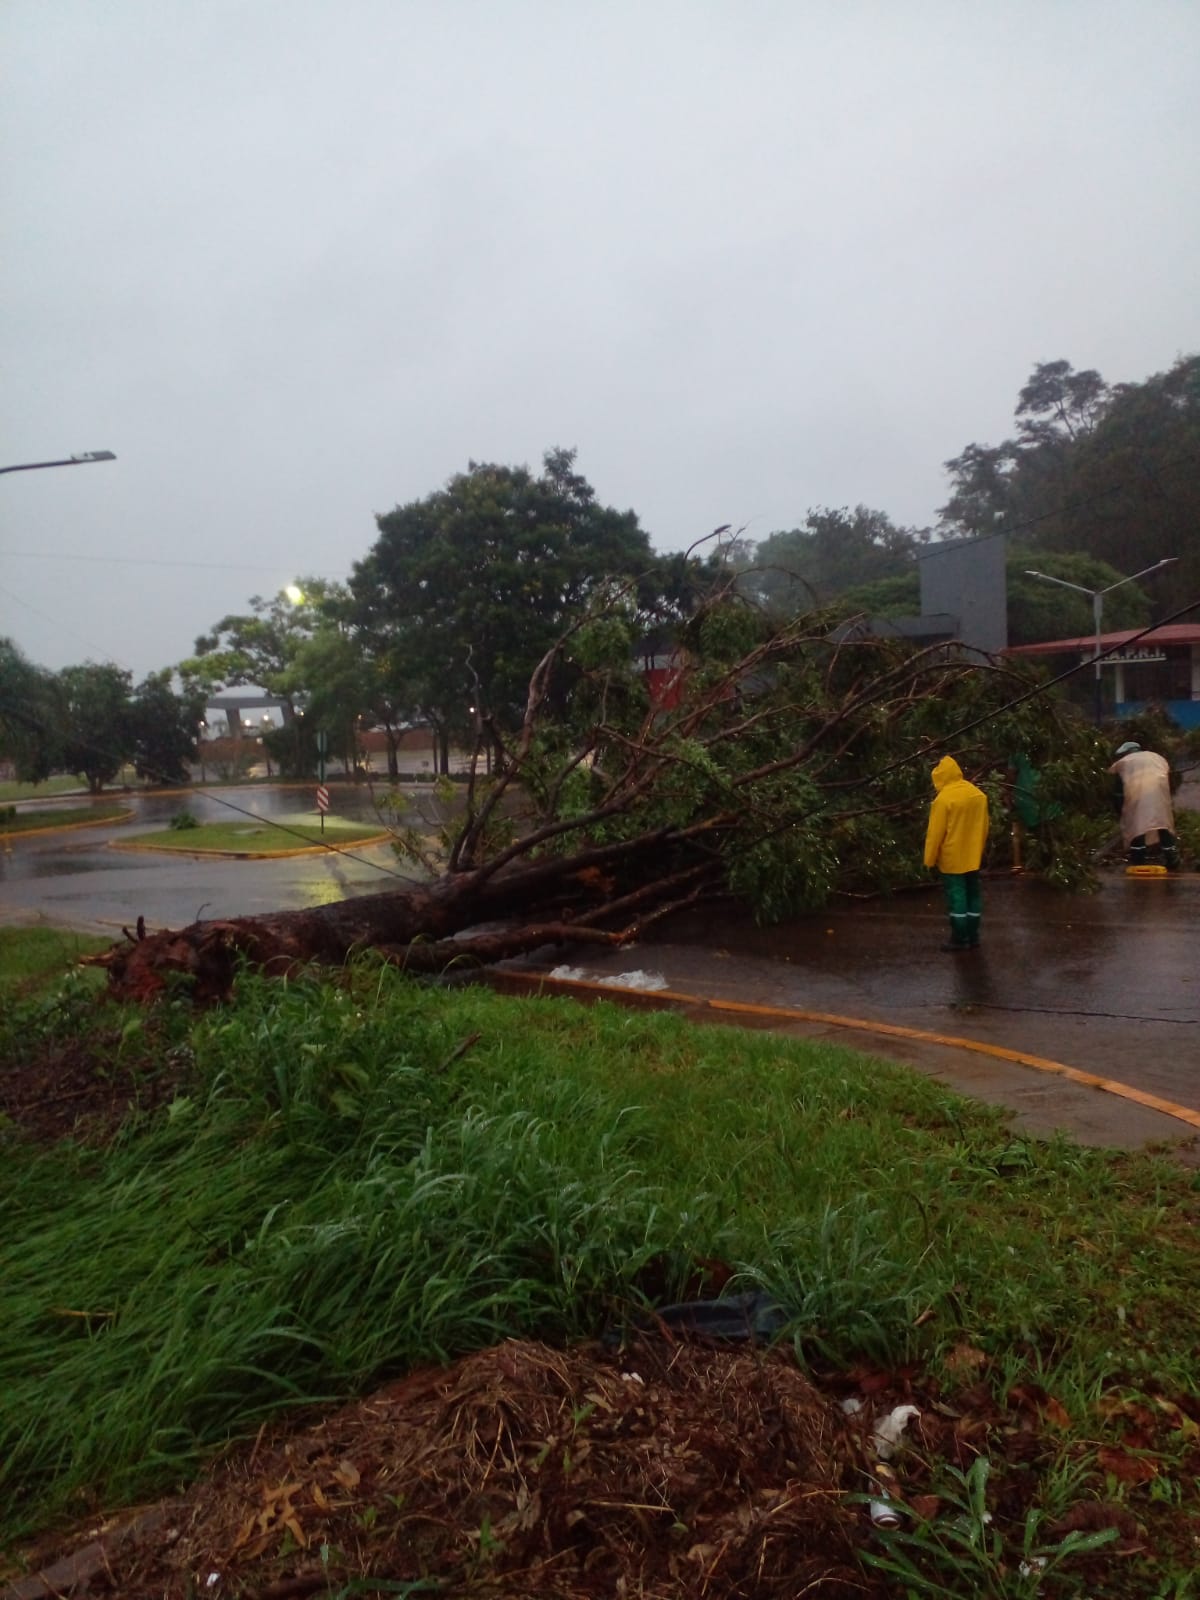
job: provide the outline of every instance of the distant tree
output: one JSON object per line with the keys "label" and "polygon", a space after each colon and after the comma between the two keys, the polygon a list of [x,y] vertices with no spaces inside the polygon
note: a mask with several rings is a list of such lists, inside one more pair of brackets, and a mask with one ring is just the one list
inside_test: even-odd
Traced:
{"label": "distant tree", "polygon": [[654,565],[649,542],[634,513],[600,506],[589,483],[574,470],[575,451],[557,449],[546,452],[540,475],[522,467],[473,462],[444,489],[378,517],[379,537],[366,559],[356,564],[349,584],[357,602],[357,622],[385,646],[379,658],[403,663],[404,684],[445,743],[452,735],[467,736],[481,715],[507,727],[519,719],[530,672],[569,619],[607,589],[642,574]]}
{"label": "distant tree", "polygon": [[1066,361],[1039,364],[1018,397],[1016,435],[994,447],[973,443],[946,464],[953,491],[940,513],[942,532],[957,537],[1009,531],[1039,552],[1082,553],[1107,564],[1117,576],[1130,577],[1169,555],[1180,559],[1147,589],[1155,616],[1200,595],[1200,383],[1200,356],[1182,357],[1170,370],[1139,383],[1108,386],[1096,371],[1075,372]]}
{"label": "distant tree", "polygon": [[[303,723],[311,730],[323,730],[328,736],[330,754],[341,759],[348,773],[354,770],[357,757],[357,735],[365,719],[371,696],[370,661],[350,630],[329,619],[298,646],[290,669],[278,679],[287,691],[304,695]],[[272,749],[283,756],[290,742],[287,730],[280,730],[273,738]]]}
{"label": "distant tree", "polygon": [[927,531],[897,527],[885,513],[860,505],[853,509],[812,508],[800,527],[771,534],[754,548],[752,563],[744,568],[738,584],[741,591],[782,617],[808,611],[864,585],[914,572],[916,553],[929,537]]}
{"label": "distant tree", "polygon": [[[1018,645],[1053,639],[1092,635],[1094,628],[1093,605],[1086,595],[1025,575],[1028,567],[1096,592],[1120,583],[1122,574],[1104,562],[1084,553],[1061,553],[1016,546],[1009,551],[1007,562],[1009,644]],[[1150,621],[1150,602],[1137,584],[1125,583],[1103,599],[1103,624],[1106,631],[1142,627]]]}
{"label": "distant tree", "polygon": [[329,608],[338,606],[345,594],[343,587],[320,578],[305,578],[295,586],[299,599],[285,589],[269,599],[255,595],[249,600],[250,613],[227,615],[195,641],[193,656],[180,663],[178,670],[186,683],[213,693],[229,686],[256,685],[289,701],[298,690],[293,668],[299,647],[329,621]]}
{"label": "distant tree", "polygon": [[40,783],[60,766],[61,711],[53,675],[30,662],[11,639],[0,637],[0,759],[11,760],[18,780],[26,782]]}
{"label": "distant tree", "polygon": [[90,662],[65,668],[55,676],[61,710],[60,758],[63,769],[82,775],[94,794],[113,781],[136,752],[136,732],[131,702],[132,674],[113,665]]}
{"label": "distant tree", "polygon": [[1066,360],[1037,364],[1030,379],[1019,393],[1016,414],[1020,443],[1032,446],[1075,443],[1094,431],[1104,414],[1110,393],[1100,374],[1094,370],[1076,372]]}
{"label": "distant tree", "polygon": [[178,695],[171,687],[172,670],[165,669],[147,676],[134,692],[130,705],[134,765],[138,776],[155,785],[187,782],[189,775],[188,762],[195,758],[198,727],[204,711],[204,696],[193,687]]}
{"label": "distant tree", "polygon": [[921,609],[919,573],[914,570],[905,574],[881,579],[852,588],[841,595],[838,603],[841,608],[868,616],[895,617],[919,615]]}
{"label": "distant tree", "polygon": [[[1092,604],[1085,595],[1025,575],[1027,569],[1036,568],[1051,576],[1093,591],[1119,583],[1121,574],[1105,563],[1083,553],[1057,553],[1015,545],[1009,549],[1006,562],[1009,643],[1015,645],[1090,634],[1093,628]],[[919,576],[916,572],[851,589],[840,597],[839,606],[865,615],[895,618],[920,614]],[[1150,607],[1145,593],[1135,584],[1125,584],[1106,597],[1104,604],[1104,629],[1136,628],[1149,622]]]}

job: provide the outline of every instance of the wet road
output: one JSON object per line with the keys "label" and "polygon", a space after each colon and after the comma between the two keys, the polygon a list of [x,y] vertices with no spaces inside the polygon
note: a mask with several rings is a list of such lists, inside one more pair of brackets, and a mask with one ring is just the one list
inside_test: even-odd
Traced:
{"label": "wet road", "polygon": [[[302,789],[269,787],[145,796],[105,795],[103,800],[128,803],[136,814],[130,822],[13,839],[0,856],[0,919],[10,922],[43,920],[101,933],[116,930],[143,915],[149,927],[180,926],[196,920],[310,906],[388,889],[403,870],[388,846],[348,846],[343,852],[264,861],[182,857],[110,850],[108,840],[131,841],[140,833],[161,831],[173,816],[186,809],[202,822],[272,818],[282,821],[317,822],[311,784]],[[332,815],[367,823],[379,820],[368,790],[332,788]],[[55,807],[73,819],[87,817],[87,805],[65,799]]]}
{"label": "wet road", "polygon": [[722,913],[678,919],[631,950],[558,957],[589,976],[608,977],[637,969],[662,975],[677,992],[898,1024],[1029,1052],[1136,1086],[1200,1110],[1200,877],[1137,881],[1114,871],[1094,895],[1067,895],[1033,880],[1008,877],[985,880],[983,948],[955,956],[939,951],[947,932],[941,895],[937,887],[825,913],[768,930]]}
{"label": "wet road", "polygon": [[[594,976],[611,976],[637,968],[661,973],[672,990],[900,1024],[1030,1052],[1132,1084],[1187,1106],[1200,1108],[1200,877],[1137,881],[1113,871],[1093,895],[1067,895],[1025,878],[985,879],[983,949],[967,956],[943,955],[944,914],[937,886],[888,900],[856,904],[766,931],[724,912],[678,919],[631,951],[550,954],[546,966],[564,960]],[[109,850],[106,841],[162,827],[171,814],[186,807],[202,821],[233,816],[217,797],[195,794],[134,799],[139,815],[128,824],[20,840],[0,855],[0,917],[9,922],[42,920],[108,932],[145,915],[149,926],[179,926],[197,919],[307,906],[386,889],[399,867],[387,846],[349,848],[351,853],[264,861],[199,860]],[[313,797],[309,789],[237,789],[222,797],[258,816],[299,816]],[[335,813],[373,820],[371,797],[364,790],[334,790]]]}

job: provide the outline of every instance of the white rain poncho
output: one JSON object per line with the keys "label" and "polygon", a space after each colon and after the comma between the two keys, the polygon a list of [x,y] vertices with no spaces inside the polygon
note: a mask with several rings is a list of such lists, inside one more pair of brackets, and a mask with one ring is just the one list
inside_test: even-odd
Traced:
{"label": "white rain poncho", "polygon": [[1127,849],[1132,839],[1160,829],[1173,830],[1173,813],[1170,795],[1169,764],[1160,754],[1139,750],[1125,755],[1113,763],[1109,771],[1120,778],[1123,790],[1121,828],[1124,843]]}

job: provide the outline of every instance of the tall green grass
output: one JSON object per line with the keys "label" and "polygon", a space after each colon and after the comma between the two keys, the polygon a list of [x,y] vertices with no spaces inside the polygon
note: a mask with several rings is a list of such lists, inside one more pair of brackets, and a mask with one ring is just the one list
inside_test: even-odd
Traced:
{"label": "tall green grass", "polygon": [[112,943],[111,939],[46,927],[14,927],[0,929],[0,992],[17,985],[29,986],[40,980],[58,976],[66,965],[106,948]]}
{"label": "tall green grass", "polygon": [[[836,1047],[687,1024],[674,1016],[418,987],[391,969],[361,968],[342,986],[243,980],[235,1005],[144,1031],[188,1063],[188,1083],[164,1115],[130,1123],[111,1147],[32,1149],[9,1129],[0,1152],[5,1300],[0,1333],[0,1500],[9,1537],[96,1503],[149,1494],[188,1476],[206,1450],[286,1407],[353,1394],[384,1375],[522,1334],[558,1340],[592,1334],[628,1314],[647,1264],[679,1294],[696,1257],[723,1258],[788,1308],[798,1349],[807,1360],[902,1362],[968,1338],[996,1354],[1085,1373],[1178,1373],[1188,1354],[1171,1342],[1191,1318],[1198,1253],[1194,1230],[1164,1222],[1197,1206],[1187,1179],[1166,1164],[1010,1139],[1000,1119],[899,1068]],[[88,1026],[67,997],[36,1026]],[[144,1036],[136,1018],[115,1035],[135,1050]],[[16,1040],[21,1020],[11,1013],[0,1039]]]}

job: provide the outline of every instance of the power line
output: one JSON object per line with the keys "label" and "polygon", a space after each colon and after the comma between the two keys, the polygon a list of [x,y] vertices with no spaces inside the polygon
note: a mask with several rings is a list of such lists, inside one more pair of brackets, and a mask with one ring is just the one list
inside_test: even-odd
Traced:
{"label": "power line", "polygon": [[132,673],[132,669],[93,642],[88,640],[63,624],[60,619],[40,610],[40,609],[0,584],[0,593],[67,635],[96,653],[106,661]]}

